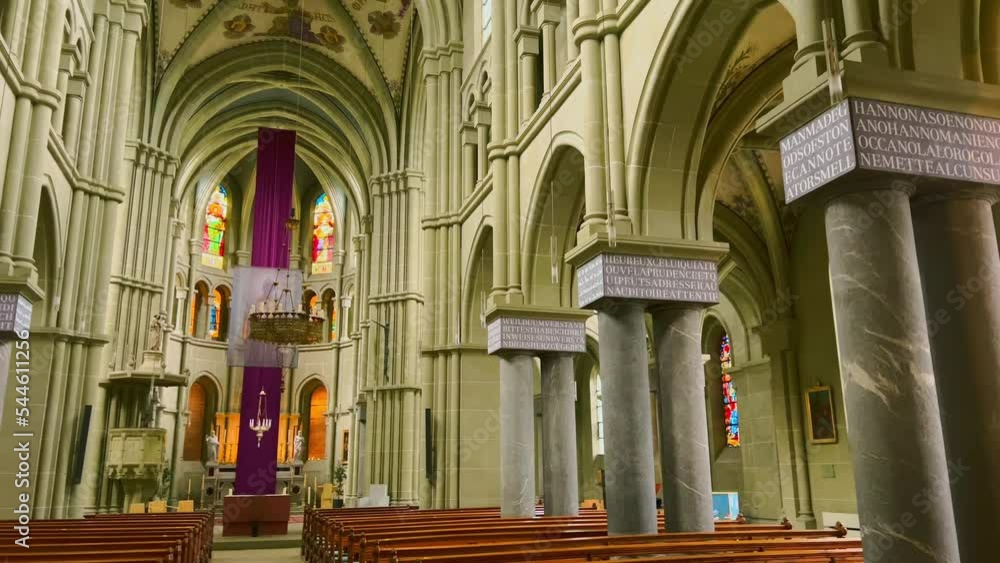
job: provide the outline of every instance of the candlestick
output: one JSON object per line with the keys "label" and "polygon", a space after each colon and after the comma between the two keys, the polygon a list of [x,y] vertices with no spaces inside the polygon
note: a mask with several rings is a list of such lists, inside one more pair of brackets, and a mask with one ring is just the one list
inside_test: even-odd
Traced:
{"label": "candlestick", "polygon": [[288,490],[287,486],[285,486],[282,491],[282,495],[286,495]]}
{"label": "candlestick", "polygon": [[191,478],[189,478],[187,484],[188,485],[187,490],[187,498],[190,499],[191,497]]}

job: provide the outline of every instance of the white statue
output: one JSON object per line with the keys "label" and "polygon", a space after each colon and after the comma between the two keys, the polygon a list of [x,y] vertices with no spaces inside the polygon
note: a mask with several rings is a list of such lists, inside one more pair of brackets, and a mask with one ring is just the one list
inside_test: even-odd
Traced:
{"label": "white statue", "polygon": [[214,430],[212,430],[209,436],[206,437],[206,442],[208,445],[208,456],[207,463],[212,464],[218,463],[218,457],[220,442]]}
{"label": "white statue", "polygon": [[163,333],[168,329],[168,325],[166,315],[162,312],[158,312],[153,318],[150,323],[148,339],[149,341],[148,350],[160,352],[161,350]]}
{"label": "white statue", "polygon": [[300,463],[304,461],[304,438],[300,429],[296,435],[294,439],[293,446],[293,460]]}

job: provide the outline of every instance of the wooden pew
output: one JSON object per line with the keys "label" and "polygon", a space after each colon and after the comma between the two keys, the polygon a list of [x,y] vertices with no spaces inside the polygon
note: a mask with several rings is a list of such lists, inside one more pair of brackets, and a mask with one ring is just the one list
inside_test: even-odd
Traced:
{"label": "wooden pew", "polygon": [[593,531],[586,534],[565,534],[549,529],[540,529],[535,534],[498,531],[488,534],[466,535],[461,537],[461,541],[450,540],[439,537],[432,539],[411,538],[395,542],[378,542],[373,550],[358,552],[360,561],[384,561],[388,560],[415,561],[432,555],[436,558],[443,555],[461,554],[479,559],[479,554],[499,551],[534,552],[534,550],[550,550],[564,547],[583,548],[624,544],[657,544],[665,542],[700,542],[713,541],[729,543],[740,543],[750,541],[765,541],[832,540],[844,537],[846,530],[781,530],[726,530],[713,532],[685,533],[662,533],[655,535],[626,535],[608,536],[606,530]]}
{"label": "wooden pew", "polygon": [[[594,537],[607,535],[606,514],[578,517],[546,517],[531,519],[487,519],[436,521],[430,524],[408,522],[404,526],[376,524],[361,527],[359,532],[348,523],[327,543],[333,547],[333,554],[348,553],[352,559],[367,560],[379,543],[388,541],[397,543],[432,542],[460,535],[468,543],[483,538],[487,540],[505,538],[527,541],[549,538]],[[783,524],[769,525],[751,525],[732,522],[719,522],[718,530],[739,530],[745,532],[778,532],[789,529],[790,525]],[[660,516],[660,532],[665,530]]]}
{"label": "wooden pew", "polygon": [[207,563],[211,556],[212,529],[215,516],[206,512],[195,513],[96,515],[74,520],[35,520],[30,525],[30,550],[16,545],[13,541],[19,537],[11,521],[0,527],[0,560],[8,561],[113,562],[151,563],[156,562],[187,563]]}
{"label": "wooden pew", "polygon": [[740,554],[764,551],[773,552],[793,551],[798,552],[835,552],[839,550],[860,548],[860,541],[852,539],[812,537],[735,540],[716,538],[710,532],[698,538],[676,539],[670,534],[651,535],[640,538],[631,537],[609,536],[601,538],[576,538],[539,546],[508,544],[506,548],[493,544],[463,546],[415,556],[401,556],[394,554],[387,559],[393,563],[412,563],[425,561],[446,562],[473,561],[480,563],[506,563],[517,560],[545,561],[552,562],[586,561],[623,556],[639,556],[661,557],[683,555],[697,555],[701,556],[721,554]]}
{"label": "wooden pew", "polygon": [[709,561],[777,561],[854,563],[862,561],[860,541],[843,539],[847,529],[793,531],[787,519],[779,524],[746,524],[744,520],[717,523],[716,532],[691,534],[663,533],[663,517],[659,515],[660,535],[607,536],[606,515],[603,511],[587,510],[577,517],[501,519],[497,508],[422,511],[404,508],[316,510],[307,511],[303,550],[306,560],[312,563],[328,563],[333,561],[418,563],[424,561],[474,561],[484,563],[502,563],[527,559],[563,563],[628,556],[630,562]]}
{"label": "wooden pew", "polygon": [[[404,510],[373,512],[367,509],[354,510],[312,511],[306,516],[311,526],[304,531],[305,541],[303,547],[305,559],[314,563],[339,559],[341,553],[350,554],[349,560],[372,561],[378,555],[380,542],[385,538],[409,546],[413,542],[446,543],[457,535],[465,542],[496,541],[501,538],[528,542],[565,538],[606,537],[606,512],[585,509],[579,517],[550,517],[531,519],[500,519],[498,508],[480,509],[414,511],[409,509]],[[719,530],[741,530],[745,532],[778,532],[790,529],[791,525],[787,520],[779,524],[749,525],[741,521],[718,522]],[[817,532],[822,536],[836,535],[834,532]]]}

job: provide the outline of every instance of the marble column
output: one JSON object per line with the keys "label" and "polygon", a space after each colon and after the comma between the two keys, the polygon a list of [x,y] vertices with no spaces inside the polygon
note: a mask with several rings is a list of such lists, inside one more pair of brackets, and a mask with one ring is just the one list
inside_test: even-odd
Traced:
{"label": "marble column", "polygon": [[576,516],[579,510],[579,491],[577,465],[574,363],[572,354],[548,354],[541,357],[543,477],[544,506],[545,516]]}
{"label": "marble column", "polygon": [[600,339],[599,347],[605,434],[605,475],[609,534],[655,534],[657,530],[651,406],[643,303],[615,301],[602,304],[598,317]]}
{"label": "marble column", "polygon": [[948,196],[918,199],[913,207],[918,257],[920,262],[935,377],[951,477],[951,488],[962,561],[984,561],[995,549],[994,534],[1000,527],[1000,484],[996,481],[1000,473],[1000,417],[996,415],[1000,397],[1000,347],[997,340],[1000,329],[1000,258],[992,209],[997,193],[984,190],[962,190],[954,185],[939,185],[940,190],[948,190]]}
{"label": "marble column", "polygon": [[866,561],[885,563],[935,563],[960,561],[944,446],[917,261],[911,212],[906,186],[878,177],[845,181],[840,187],[843,191],[827,203],[825,213],[831,287],[841,373],[855,474],[857,499]]}
{"label": "marble column", "polygon": [[654,340],[657,362],[659,401],[662,486],[666,527],[670,532],[714,532],[710,457],[708,439],[704,373],[701,346],[702,306],[674,304],[658,307],[652,310]]}
{"label": "marble column", "polygon": [[533,517],[535,508],[534,417],[533,379],[533,356],[525,353],[514,353],[500,357],[500,418],[501,482],[502,490],[501,517]]}

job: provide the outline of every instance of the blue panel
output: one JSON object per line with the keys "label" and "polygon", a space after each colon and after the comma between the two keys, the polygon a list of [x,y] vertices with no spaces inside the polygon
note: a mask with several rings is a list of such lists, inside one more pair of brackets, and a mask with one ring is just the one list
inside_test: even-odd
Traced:
{"label": "blue panel", "polygon": [[715,519],[732,520],[737,518],[740,513],[739,508],[739,494],[735,492],[714,492],[712,496],[713,498],[713,510]]}

